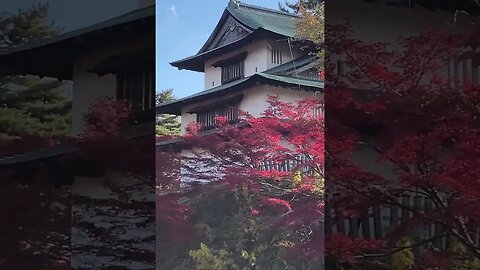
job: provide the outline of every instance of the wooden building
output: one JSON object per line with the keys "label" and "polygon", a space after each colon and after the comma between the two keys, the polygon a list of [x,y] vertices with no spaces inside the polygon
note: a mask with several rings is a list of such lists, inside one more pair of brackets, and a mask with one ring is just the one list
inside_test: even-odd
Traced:
{"label": "wooden building", "polygon": [[[78,135],[84,130],[84,115],[92,103],[106,97],[130,101],[134,106],[137,120],[126,130],[124,135],[131,139],[151,136],[153,146],[155,87],[155,0],[140,0],[137,9],[123,15],[89,26],[50,38],[35,41],[7,50],[0,51],[0,75],[23,75],[27,74],[72,81],[73,88],[72,107],[73,136]],[[0,157],[0,169],[14,170],[15,173],[28,171],[32,167],[48,167],[52,178],[56,176],[59,185],[71,185],[72,199],[71,206],[71,269],[111,269],[115,268],[138,269],[153,269],[155,261],[155,189],[131,177],[102,168],[92,169],[93,163],[67,165],[61,162],[61,158],[75,153],[78,149],[77,145],[60,144],[56,146],[7,157]],[[152,161],[152,173],[154,165]]]}

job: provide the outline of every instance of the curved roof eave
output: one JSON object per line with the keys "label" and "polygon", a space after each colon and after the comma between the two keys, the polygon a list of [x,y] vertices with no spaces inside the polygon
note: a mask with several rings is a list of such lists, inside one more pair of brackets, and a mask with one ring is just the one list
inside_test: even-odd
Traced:
{"label": "curved roof eave", "polygon": [[257,82],[263,82],[264,84],[285,85],[295,88],[299,87],[299,88],[319,91],[323,91],[324,86],[324,82],[318,81],[314,81],[271,74],[263,73],[257,73],[249,77],[235,81],[216,87],[173,101],[162,103],[156,107],[156,113],[159,114],[165,113],[179,115],[181,114],[181,107],[207,98],[215,95],[224,94],[239,88],[245,89]]}
{"label": "curved roof eave", "polygon": [[245,44],[249,42],[265,36],[283,36],[279,34],[263,28],[258,28],[251,33],[244,37],[236,41],[216,48],[212,50],[208,51],[169,63],[171,66],[176,67],[180,70],[186,69],[199,72],[204,72],[204,61],[210,58],[214,57],[218,54],[230,51]]}

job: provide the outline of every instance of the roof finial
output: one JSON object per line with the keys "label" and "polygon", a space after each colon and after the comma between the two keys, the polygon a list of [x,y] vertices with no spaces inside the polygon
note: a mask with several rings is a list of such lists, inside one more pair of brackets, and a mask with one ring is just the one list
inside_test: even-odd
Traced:
{"label": "roof finial", "polygon": [[234,8],[239,8],[240,4],[240,1],[238,0],[229,0],[229,7]]}

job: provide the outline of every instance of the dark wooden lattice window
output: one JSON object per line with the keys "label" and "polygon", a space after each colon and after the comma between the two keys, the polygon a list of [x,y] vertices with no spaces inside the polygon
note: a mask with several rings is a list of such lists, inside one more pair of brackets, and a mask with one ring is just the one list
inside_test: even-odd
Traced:
{"label": "dark wooden lattice window", "polygon": [[244,78],[244,61],[240,61],[238,62],[232,63],[221,67],[221,80],[222,84],[225,83],[239,79]]}
{"label": "dark wooden lattice window", "polygon": [[472,84],[476,86],[480,85],[480,56],[478,53],[468,52],[467,53],[451,59],[448,64],[448,76],[452,87],[454,88],[458,87],[457,82],[461,85],[466,84]]}
{"label": "dark wooden lattice window", "polygon": [[155,78],[152,70],[147,70],[145,71],[131,72],[125,73],[121,73],[117,75],[117,99],[121,100],[122,99],[131,102],[134,107],[138,110],[142,110],[143,111],[153,109],[155,105]]}
{"label": "dark wooden lattice window", "polygon": [[117,100],[125,100],[131,103],[134,112],[139,120],[145,118],[145,122],[152,114],[155,107],[155,76],[152,69],[147,70],[143,70],[133,72],[131,71],[117,74]]}
{"label": "dark wooden lattice window", "polygon": [[214,127],[216,123],[216,117],[218,116],[225,117],[229,123],[236,123],[239,119],[239,109],[237,104],[229,105],[225,104],[223,105],[219,105],[209,109],[197,112],[197,122],[202,124],[204,130],[206,129],[210,129]]}

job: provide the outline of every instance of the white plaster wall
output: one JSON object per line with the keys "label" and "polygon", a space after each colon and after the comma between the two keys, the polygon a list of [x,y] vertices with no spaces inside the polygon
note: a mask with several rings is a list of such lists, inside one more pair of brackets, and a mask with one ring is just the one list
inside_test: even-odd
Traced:
{"label": "white plaster wall", "polygon": [[314,97],[314,93],[310,91],[299,90],[290,88],[285,88],[266,85],[259,85],[254,87],[250,91],[246,91],[243,99],[240,105],[240,109],[248,112],[254,116],[259,116],[269,107],[268,100],[268,96],[279,96],[281,101],[290,102],[294,102],[301,99],[309,97]]}
{"label": "white plaster wall", "polygon": [[87,72],[87,70],[106,58],[123,53],[130,53],[145,48],[154,43],[154,35],[139,38],[137,41],[116,42],[109,46],[105,46],[101,48],[84,52],[75,56],[73,70],[73,94],[72,117],[73,133],[77,134],[83,130],[83,116],[88,110],[89,105],[97,100],[108,96],[115,97],[116,91],[116,79],[115,75],[109,74],[100,77],[96,74]]}
{"label": "white plaster wall", "polygon": [[271,51],[272,49],[279,50],[282,52],[282,64],[289,62],[295,59],[304,55],[306,54],[299,49],[294,47],[289,46],[288,42],[286,41],[281,41],[281,42],[273,40],[268,40],[267,43],[267,69],[273,68],[274,67],[279,65],[281,64],[276,64],[272,63]]}
{"label": "white plaster wall", "polygon": [[87,73],[86,70],[103,60],[108,53],[106,50],[99,50],[91,52],[83,53],[75,58],[73,70],[73,93],[72,116],[73,133],[77,134],[83,130],[83,116],[88,111],[88,107],[96,100],[107,96],[114,97],[116,92],[116,80],[115,76],[110,74],[100,77],[92,73]]}
{"label": "white plaster wall", "polygon": [[194,113],[188,113],[188,112],[192,107],[193,106],[182,107],[181,122],[181,134],[185,134],[187,126],[191,123],[197,122],[196,121],[196,114]]}
{"label": "white plaster wall", "polygon": [[298,48],[292,48],[291,52],[287,42],[278,42],[274,40],[260,40],[246,46],[246,47],[235,50],[219,57],[213,58],[205,62],[205,75],[204,77],[205,89],[207,89],[221,85],[221,67],[216,68],[211,65],[218,61],[235,55],[246,50],[248,53],[244,63],[245,71],[245,78],[256,73],[263,72],[277,65],[272,63],[271,58],[271,49],[274,48],[282,51],[283,64],[304,55]]}
{"label": "white plaster wall", "polygon": [[209,99],[206,101],[196,103],[182,108],[181,121],[181,131],[184,135],[186,127],[191,123],[196,122],[196,114],[187,113],[193,108],[199,106],[207,105],[210,103],[215,103],[223,99],[227,99],[242,93],[244,95],[240,105],[240,110],[248,112],[254,116],[259,116],[267,109],[269,105],[267,101],[269,95],[278,95],[282,101],[293,102],[308,97],[313,97],[314,93],[310,91],[302,91],[290,88],[277,87],[266,85],[256,85],[238,92],[232,93],[222,97]]}
{"label": "white plaster wall", "polygon": [[245,60],[244,64],[245,72],[245,77],[250,76],[258,72],[264,71],[268,69],[267,63],[268,61],[267,42],[265,40],[261,40],[252,43],[244,47],[225,54],[219,57],[213,58],[205,62],[205,89],[207,89],[221,85],[221,68],[219,67],[216,68],[211,65],[220,60],[228,58],[242,52],[246,50],[248,53]]}

